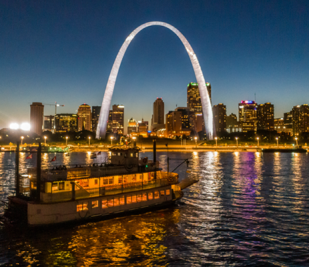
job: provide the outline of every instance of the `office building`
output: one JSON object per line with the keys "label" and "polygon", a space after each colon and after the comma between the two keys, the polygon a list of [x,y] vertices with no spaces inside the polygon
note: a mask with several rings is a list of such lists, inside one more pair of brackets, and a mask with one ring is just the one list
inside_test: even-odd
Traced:
{"label": "office building", "polygon": [[78,114],[78,131],[86,130],[91,131],[92,129],[92,117],[91,108],[90,106],[86,104],[83,104],[79,106],[77,116]]}
{"label": "office building", "polygon": [[54,129],[54,116],[52,115],[46,115],[48,116],[44,116],[44,131],[53,131]]}
{"label": "office building", "polygon": [[44,105],[42,103],[38,102],[33,102],[30,106],[30,126],[31,131],[39,135],[41,135],[42,134],[43,124],[44,109]]}
{"label": "office building", "polygon": [[264,104],[259,104],[257,108],[257,130],[262,130],[273,131],[274,129],[274,105],[269,102],[268,102]]}
{"label": "office building", "polygon": [[[195,120],[195,125],[194,123],[195,128],[193,130],[197,133],[205,130],[202,108],[201,100],[199,90],[198,84],[192,82],[187,85],[187,106],[190,110],[190,111],[194,112]],[[207,91],[211,102],[211,84],[206,82],[206,85]]]}
{"label": "office building", "polygon": [[252,131],[256,132],[257,130],[257,105],[255,102],[255,101],[248,100],[244,100],[238,105],[239,109],[239,121],[242,125],[242,131],[245,132]]}
{"label": "office building", "polygon": [[278,132],[277,133],[287,132],[285,131],[286,129],[284,123],[284,118],[274,118],[274,130]]}
{"label": "office building", "polygon": [[231,113],[230,115],[226,116],[226,129],[228,133],[238,132],[242,132],[242,124],[238,121],[237,120],[237,116],[235,114]]}
{"label": "office building", "polygon": [[101,106],[92,106],[92,131],[95,132],[96,132],[99,119],[101,108]]}
{"label": "office building", "polygon": [[68,132],[74,132],[78,131],[78,120],[79,122],[78,116],[77,114],[63,113],[59,114],[56,114],[55,118],[55,122],[56,132],[61,132],[59,133]]}
{"label": "office building", "polygon": [[224,104],[220,103],[218,105],[214,105],[213,108],[213,117],[215,134],[218,136],[219,136],[226,132],[226,107]]}
{"label": "office building", "polygon": [[293,120],[293,135],[298,135],[304,132],[309,132],[309,108],[308,104],[304,104],[302,105],[294,106],[292,110]]}
{"label": "office building", "polygon": [[290,112],[284,113],[284,125],[285,133],[286,131],[289,135],[293,136],[293,113],[291,110]]}
{"label": "office building", "polygon": [[127,134],[130,135],[132,133],[136,133],[138,132],[137,127],[137,122],[132,118],[128,121]]}
{"label": "office building", "polygon": [[140,120],[138,123],[138,132],[148,132],[148,121],[144,121],[143,118],[141,122]]}
{"label": "office building", "polygon": [[155,102],[153,103],[153,107],[152,130],[155,131],[156,131],[160,129],[165,128],[164,119],[164,103],[162,99],[163,98],[157,98]]}
{"label": "office building", "polygon": [[192,129],[194,129],[194,122],[195,124],[194,116],[194,112],[190,111],[190,109],[185,107],[178,107],[173,111],[169,111],[166,115],[166,129],[165,133],[167,137],[181,136],[186,135],[186,136],[190,136]]}
{"label": "office building", "polygon": [[112,110],[109,111],[109,115],[107,127],[107,132],[113,133],[115,134],[124,135],[124,106],[122,105],[115,105],[117,104],[113,105]]}

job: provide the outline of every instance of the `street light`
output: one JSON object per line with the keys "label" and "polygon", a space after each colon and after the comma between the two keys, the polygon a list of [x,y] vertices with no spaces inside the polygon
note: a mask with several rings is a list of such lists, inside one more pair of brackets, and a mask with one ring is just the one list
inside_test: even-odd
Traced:
{"label": "street light", "polygon": [[66,136],[66,145],[67,147],[68,136]]}
{"label": "street light", "polygon": [[216,143],[216,148],[217,146],[217,137],[215,137]]}
{"label": "street light", "polygon": [[236,141],[236,145],[238,148],[238,137],[235,137]]}
{"label": "street light", "polygon": [[91,138],[90,136],[88,137],[89,141],[89,145],[90,147],[90,142]]}
{"label": "street light", "polygon": [[110,137],[111,141],[111,145],[112,147],[112,142],[114,137],[112,136]]}
{"label": "street light", "polygon": [[21,136],[21,145],[23,145],[23,142],[24,136]]}
{"label": "street light", "polygon": [[46,147],[46,142],[47,136],[44,136],[45,141],[45,145]]}
{"label": "street light", "polygon": [[257,139],[257,146],[259,146],[259,137],[255,138]]}
{"label": "street light", "polygon": [[298,146],[298,139],[299,138],[295,137],[296,142],[296,146]]}
{"label": "street light", "polygon": [[279,138],[277,137],[276,136],[277,146],[278,148],[278,142]]}
{"label": "street light", "polygon": [[196,149],[197,147],[197,137],[194,137],[195,141]]}

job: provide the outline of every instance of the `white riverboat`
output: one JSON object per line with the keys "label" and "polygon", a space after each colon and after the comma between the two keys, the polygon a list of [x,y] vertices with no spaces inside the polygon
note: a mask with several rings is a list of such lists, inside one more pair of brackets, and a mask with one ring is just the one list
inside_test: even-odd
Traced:
{"label": "white riverboat", "polygon": [[9,196],[9,206],[26,217],[28,225],[33,226],[49,225],[74,221],[84,220],[99,217],[110,217],[128,213],[145,211],[170,205],[183,196],[182,190],[197,181],[188,179],[179,183],[179,178],[177,173],[162,171],[156,159],[155,143],[154,146],[154,160],[150,161],[146,158],[139,158],[139,148],[135,146],[130,147],[120,146],[112,147],[109,152],[109,163],[86,165],[78,165],[69,167],[63,166],[41,170],[40,151],[38,151],[38,168],[29,168],[27,174],[30,181],[30,196],[26,197],[20,190],[20,182],[18,181],[16,187],[16,196]]}

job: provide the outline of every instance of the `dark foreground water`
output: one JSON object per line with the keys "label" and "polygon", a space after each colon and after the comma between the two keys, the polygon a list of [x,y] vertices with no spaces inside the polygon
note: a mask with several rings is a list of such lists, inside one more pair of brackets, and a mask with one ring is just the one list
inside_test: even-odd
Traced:
{"label": "dark foreground water", "polygon": [[[178,169],[182,179],[187,175],[200,176],[200,182],[185,190],[185,195],[178,205],[162,210],[108,220],[77,225],[51,227],[40,230],[9,227],[0,226],[0,265],[9,266],[93,266],[203,266],[211,265],[226,266],[309,266],[309,154],[282,154],[195,152],[193,153],[168,153],[171,158],[190,158],[191,174],[186,174],[185,166]],[[0,153],[0,200],[5,200],[13,190],[14,180],[14,153]],[[56,163],[47,163],[54,155],[43,155],[43,164],[91,163],[90,155],[86,153],[72,153],[70,158],[58,153]],[[25,160],[26,155],[21,155],[21,169],[25,170],[26,166],[33,166],[35,159]],[[162,167],[166,168],[166,153],[157,153]],[[95,162],[103,161],[107,154],[103,153]],[[179,163],[172,162],[171,170]],[[0,214],[3,214],[3,205],[1,205]],[[151,158],[151,153],[144,153]]]}

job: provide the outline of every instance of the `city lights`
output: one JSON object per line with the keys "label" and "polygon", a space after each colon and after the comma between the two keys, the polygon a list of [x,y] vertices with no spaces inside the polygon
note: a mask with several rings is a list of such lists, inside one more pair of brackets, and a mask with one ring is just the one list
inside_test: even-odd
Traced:
{"label": "city lights", "polygon": [[9,127],[11,129],[15,130],[19,129],[19,124],[17,123],[11,123]]}
{"label": "city lights", "polygon": [[30,131],[30,124],[25,122],[20,125],[20,129],[26,131]]}

